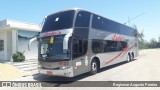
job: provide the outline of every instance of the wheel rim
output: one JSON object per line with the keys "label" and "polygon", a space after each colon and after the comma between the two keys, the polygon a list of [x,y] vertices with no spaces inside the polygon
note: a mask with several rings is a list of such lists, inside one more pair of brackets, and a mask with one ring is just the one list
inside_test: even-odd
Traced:
{"label": "wheel rim", "polygon": [[95,71],[97,70],[97,66],[95,62],[93,62],[92,65],[92,70]]}

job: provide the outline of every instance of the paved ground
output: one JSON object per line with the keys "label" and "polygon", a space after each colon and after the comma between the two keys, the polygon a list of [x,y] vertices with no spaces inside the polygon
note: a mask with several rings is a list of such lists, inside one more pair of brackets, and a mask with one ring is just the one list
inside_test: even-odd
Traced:
{"label": "paved ground", "polygon": [[38,63],[36,59],[32,60],[27,60],[23,62],[2,62],[1,60],[0,65],[0,81],[6,81],[15,80],[25,76],[29,76],[38,72],[37,69],[38,65],[37,65]]}
{"label": "paved ground", "polygon": [[23,76],[26,74],[25,72],[21,71],[15,67],[9,64],[4,63],[0,63],[0,81],[3,81],[14,80]]}
{"label": "paved ground", "polygon": [[[129,63],[125,63],[125,62],[120,64],[105,68],[101,70],[98,74],[91,76],[90,76],[87,74],[81,75],[77,77],[71,79],[67,79],[69,80],[86,81],[160,81],[160,72],[159,68],[160,64],[160,49],[149,49],[147,50],[141,50],[139,54],[140,54],[135,61],[133,61]],[[68,78],[57,77],[47,76],[36,74],[33,75],[25,78],[18,79],[23,81],[28,80],[37,80],[41,81],[48,80],[46,81],[68,80],[66,79]]]}
{"label": "paved ground", "polygon": [[160,49],[156,50],[155,49],[153,50],[145,50],[140,52],[140,56],[134,61],[129,63],[125,63],[122,65],[109,69],[93,76],[88,77],[81,80],[89,81],[91,80],[96,81],[94,80],[99,81],[103,81],[101,80],[106,81],[160,81],[160,72],[159,68],[160,64]]}
{"label": "paved ground", "polygon": [[[140,55],[136,58],[138,59],[129,63],[123,63],[102,69],[98,74],[91,76],[90,76],[87,74],[81,75],[77,77],[70,79],[68,79],[59,77],[43,76],[45,75],[34,74],[34,75],[19,79],[17,80],[25,81],[29,81],[27,80],[34,81],[47,81],[44,83],[48,84],[52,84],[53,86],[57,86],[57,85],[61,86],[65,85],[62,83],[58,83],[56,82],[57,80],[62,81],[67,80],[84,81],[160,81],[160,72],[159,68],[160,64],[160,49],[150,49],[148,50],[144,50],[140,51]],[[56,89],[69,89],[67,90],[81,89],[77,87],[71,88],[66,88],[63,87],[59,88],[53,88]],[[123,90],[128,89],[150,89],[154,90],[151,88],[118,88]],[[105,87],[107,88],[101,88],[102,89],[118,89],[116,88],[111,88]],[[90,88],[96,90],[100,88],[98,88]],[[159,90],[160,88],[153,88]],[[43,88],[41,88],[41,90],[45,89]],[[85,88],[83,89],[87,89],[89,88]],[[48,82],[51,81],[53,82]],[[52,88],[47,88],[50,89]],[[36,89],[35,87],[34,89]]]}

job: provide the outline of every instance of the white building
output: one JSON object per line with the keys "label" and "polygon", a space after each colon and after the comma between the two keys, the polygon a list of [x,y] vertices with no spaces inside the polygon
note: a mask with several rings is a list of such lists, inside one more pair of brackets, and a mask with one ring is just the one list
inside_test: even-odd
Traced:
{"label": "white building", "polygon": [[38,52],[37,41],[36,41],[33,43],[32,43],[30,51],[28,49],[28,43],[30,39],[31,39],[41,31],[41,29],[39,25],[30,23],[22,22],[10,20],[2,20],[4,21],[0,21],[0,61],[11,61],[12,59],[12,55],[18,51],[23,52],[26,57],[26,59],[33,59],[37,58],[38,54]]}

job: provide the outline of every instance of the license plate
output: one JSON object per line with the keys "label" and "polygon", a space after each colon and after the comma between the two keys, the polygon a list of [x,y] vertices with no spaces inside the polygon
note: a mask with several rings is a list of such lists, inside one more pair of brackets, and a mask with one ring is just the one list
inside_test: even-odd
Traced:
{"label": "license plate", "polygon": [[47,75],[53,75],[53,72],[49,71],[47,71]]}

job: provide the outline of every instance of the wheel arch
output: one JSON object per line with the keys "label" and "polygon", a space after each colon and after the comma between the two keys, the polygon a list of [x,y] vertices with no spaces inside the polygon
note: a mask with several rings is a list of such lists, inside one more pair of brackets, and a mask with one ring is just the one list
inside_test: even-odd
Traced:
{"label": "wheel arch", "polygon": [[95,56],[91,59],[90,64],[94,59],[96,61],[98,65],[98,69],[100,69],[101,65],[100,64],[100,59],[96,56]]}

